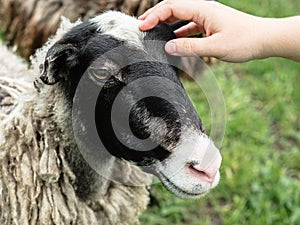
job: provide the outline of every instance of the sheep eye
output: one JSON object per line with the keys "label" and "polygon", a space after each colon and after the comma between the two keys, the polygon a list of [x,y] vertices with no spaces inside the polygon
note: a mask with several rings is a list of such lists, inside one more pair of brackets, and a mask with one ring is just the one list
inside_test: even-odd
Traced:
{"label": "sheep eye", "polygon": [[97,83],[104,83],[112,76],[112,72],[106,69],[92,69],[89,71],[89,75],[92,80]]}

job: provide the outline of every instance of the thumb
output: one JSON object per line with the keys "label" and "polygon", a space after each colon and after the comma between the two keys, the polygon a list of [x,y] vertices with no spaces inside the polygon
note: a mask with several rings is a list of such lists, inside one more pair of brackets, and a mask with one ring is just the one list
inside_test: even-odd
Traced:
{"label": "thumb", "polygon": [[218,52],[218,50],[216,46],[216,42],[212,36],[208,36],[210,37],[202,38],[180,38],[174,39],[166,43],[165,48],[166,52],[172,55],[188,56],[197,55],[201,57],[207,56],[211,56],[216,57]]}

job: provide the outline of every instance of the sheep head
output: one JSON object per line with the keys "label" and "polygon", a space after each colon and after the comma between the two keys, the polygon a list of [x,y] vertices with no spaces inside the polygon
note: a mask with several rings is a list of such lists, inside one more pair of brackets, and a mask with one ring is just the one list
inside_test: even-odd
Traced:
{"label": "sheep head", "polygon": [[84,158],[90,163],[96,164],[112,156],[124,160],[132,162],[140,166],[144,171],[156,175],[170,191],[181,197],[190,198],[201,196],[217,185],[220,177],[219,170],[221,159],[219,151],[206,134],[201,122],[177,75],[176,63],[177,59],[167,55],[164,51],[163,47],[166,41],[175,38],[173,25],[161,24],[146,33],[138,30],[139,20],[118,12],[109,11],[76,26],[66,34],[49,49],[42,68],[42,74],[40,78],[44,84],[62,88],[69,103],[72,116],[72,128]]}

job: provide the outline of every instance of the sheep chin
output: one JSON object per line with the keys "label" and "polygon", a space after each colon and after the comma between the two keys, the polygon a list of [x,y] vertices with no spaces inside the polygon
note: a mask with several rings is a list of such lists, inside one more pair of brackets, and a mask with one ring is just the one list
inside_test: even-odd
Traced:
{"label": "sheep chin", "polygon": [[199,198],[205,196],[208,192],[208,190],[196,191],[195,192],[184,190],[178,186],[170,180],[169,180],[167,176],[166,176],[162,173],[158,173],[158,177],[162,182],[163,185],[171,192],[177,196],[181,198],[190,199]]}
{"label": "sheep chin", "polygon": [[[181,139],[177,146],[172,151],[170,157],[163,161],[157,161],[154,166],[155,170],[154,174],[158,177],[167,189],[179,197],[184,198],[198,198],[204,196],[210,189],[214,188],[218,185],[220,178],[219,168],[221,164],[221,156],[218,149],[214,145],[210,139],[203,133],[194,132],[182,134]],[[190,168],[194,166],[196,168]]]}

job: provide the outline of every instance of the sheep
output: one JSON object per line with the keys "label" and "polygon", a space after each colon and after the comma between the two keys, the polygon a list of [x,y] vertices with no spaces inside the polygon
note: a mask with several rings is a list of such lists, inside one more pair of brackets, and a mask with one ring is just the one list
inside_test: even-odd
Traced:
{"label": "sheep", "polygon": [[[206,134],[200,119],[188,98],[178,77],[176,69],[167,62],[174,61],[163,50],[163,44],[168,40],[175,37],[173,31],[175,26],[161,24],[146,33],[138,30],[139,21],[135,18],[115,11],[108,11],[88,21],[71,24],[65,21],[54,37],[32,57],[32,67],[29,71],[23,67],[27,77],[34,81],[34,88],[24,85],[22,81],[14,85],[4,80],[2,87],[15,102],[1,123],[2,130],[0,150],[2,167],[0,177],[1,196],[7,195],[7,201],[2,200],[3,209],[1,213],[3,224],[25,224],[29,223],[36,224],[128,224],[136,221],[138,216],[146,207],[148,200],[148,187],[151,181],[151,174],[156,175],[169,190],[179,197],[188,198],[201,197],[218,184],[220,178],[219,169],[221,162],[220,153]],[[24,65],[19,59],[15,62]],[[26,198],[20,199],[25,192]],[[12,57],[10,52],[5,52]]]}
{"label": "sheep", "polygon": [[[29,70],[26,63],[7,49],[4,45],[0,43],[0,166],[0,218],[1,224],[112,224],[132,224],[137,222],[139,214],[144,211],[149,201],[148,187],[151,182],[151,176],[143,173],[137,168],[124,164],[114,168],[114,173],[139,183],[139,186],[135,185],[126,186],[116,182],[111,182],[105,179],[102,185],[95,172],[88,171],[83,175],[87,176],[85,182],[91,182],[81,186],[76,176],[81,166],[88,166],[82,161],[77,161],[77,168],[71,168],[66,160],[66,153],[73,143],[69,140],[73,137],[66,137],[52,114],[59,105],[55,105],[63,93],[56,90],[49,90],[48,96],[43,96],[34,89],[32,83],[37,77],[38,66]],[[64,20],[58,34],[66,31],[71,24]],[[45,49],[41,49],[33,61],[39,60]],[[74,160],[80,155],[73,154]],[[89,184],[88,190],[83,190]],[[89,195],[83,195],[89,191]],[[59,37],[54,37],[52,41]],[[89,190],[98,190],[93,192]]]}
{"label": "sheep", "polygon": [[[56,128],[49,112],[36,111],[37,102],[35,102],[37,97],[30,82],[26,81],[25,77],[29,78],[33,75],[27,68],[26,64],[16,57],[1,45],[1,59],[7,62],[5,66],[10,65],[7,69],[1,65],[1,91],[2,95],[1,102],[0,154],[0,199],[1,204],[0,211],[1,224],[130,224],[135,222],[141,212],[145,210],[148,202],[148,189],[146,185],[140,186],[126,186],[107,181],[101,190],[107,194],[101,197],[94,196],[95,200],[83,197],[78,197],[77,193],[79,188],[75,185],[75,175],[66,161],[64,151],[68,143],[60,143],[63,138],[60,130]],[[121,174],[129,179],[132,175],[136,179],[140,179],[140,183],[150,184],[149,178],[132,167],[115,168],[117,174],[121,168]],[[96,177],[89,177],[91,183]],[[11,79],[10,75],[16,75]]]}

